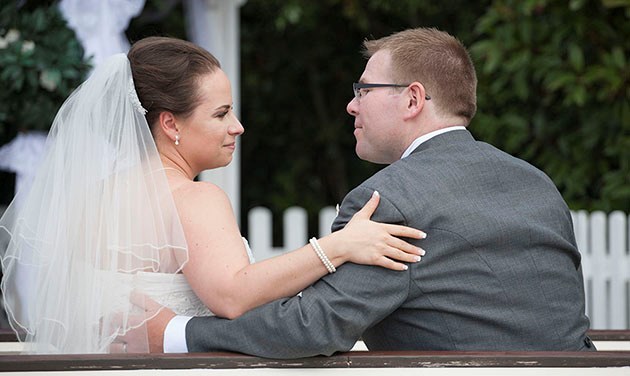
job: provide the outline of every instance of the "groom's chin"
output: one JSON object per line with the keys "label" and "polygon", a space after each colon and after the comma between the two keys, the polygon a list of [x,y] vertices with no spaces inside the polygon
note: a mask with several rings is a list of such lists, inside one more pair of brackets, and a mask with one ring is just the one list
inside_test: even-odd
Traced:
{"label": "groom's chin", "polygon": [[363,148],[360,147],[359,143],[356,144],[355,151],[356,155],[362,160],[373,163],[378,164],[388,164],[391,162],[384,162],[383,157],[379,157],[376,153],[371,153]]}

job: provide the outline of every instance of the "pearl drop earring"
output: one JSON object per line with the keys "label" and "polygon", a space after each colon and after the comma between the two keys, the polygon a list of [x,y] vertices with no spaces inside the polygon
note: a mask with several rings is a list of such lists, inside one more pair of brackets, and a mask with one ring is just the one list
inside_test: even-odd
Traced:
{"label": "pearl drop earring", "polygon": [[176,134],[175,139],[175,144],[176,146],[179,145],[179,141],[180,137],[179,134]]}

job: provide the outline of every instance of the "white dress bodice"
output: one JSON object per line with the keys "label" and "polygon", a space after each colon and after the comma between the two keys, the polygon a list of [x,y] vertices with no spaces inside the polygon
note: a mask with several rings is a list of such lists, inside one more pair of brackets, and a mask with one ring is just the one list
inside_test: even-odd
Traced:
{"label": "white dress bodice", "polygon": [[[135,284],[137,289],[141,292],[147,295],[160,304],[169,308],[174,311],[177,315],[196,316],[209,316],[213,314],[197,296],[194,292],[183,274],[179,274],[152,272],[138,272],[135,276]],[[244,244],[249,257],[250,263],[254,262],[253,255],[246,239],[243,238]]]}
{"label": "white dress bodice", "polygon": [[183,274],[160,273],[154,272],[138,272],[136,276],[136,287],[143,293],[147,295],[160,304],[167,307],[172,310],[178,315],[197,316],[208,316],[213,314],[197,296],[191,288]]}

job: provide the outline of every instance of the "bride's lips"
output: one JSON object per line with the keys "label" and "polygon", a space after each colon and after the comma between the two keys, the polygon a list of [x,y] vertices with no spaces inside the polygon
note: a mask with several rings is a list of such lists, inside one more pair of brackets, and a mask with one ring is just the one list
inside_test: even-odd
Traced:
{"label": "bride's lips", "polygon": [[236,145],[235,146],[235,142],[232,143],[226,144],[225,143],[224,147],[234,150]]}

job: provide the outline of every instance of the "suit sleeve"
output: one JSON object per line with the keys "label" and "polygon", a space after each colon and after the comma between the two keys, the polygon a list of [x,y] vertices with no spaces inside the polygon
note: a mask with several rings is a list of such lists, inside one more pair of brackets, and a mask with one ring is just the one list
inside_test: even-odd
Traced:
{"label": "suit sleeve", "polygon": [[[384,268],[347,263],[338,268],[336,273],[328,275],[303,291],[301,296],[277,300],[257,308],[234,320],[228,320],[215,317],[197,317],[190,320],[186,328],[187,344],[190,352],[227,351],[239,352],[267,358],[297,358],[318,355],[330,355],[338,351],[348,351],[367,328],[379,322],[403,303],[408,295],[409,272],[393,271]],[[352,214],[368,200],[373,191],[364,189],[351,192],[344,201],[339,217],[339,224],[346,218],[351,218]]]}

